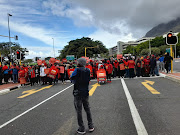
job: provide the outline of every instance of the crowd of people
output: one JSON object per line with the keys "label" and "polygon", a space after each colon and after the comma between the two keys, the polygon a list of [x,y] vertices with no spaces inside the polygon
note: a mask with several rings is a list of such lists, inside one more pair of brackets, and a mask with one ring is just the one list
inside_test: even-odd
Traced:
{"label": "crowd of people", "polygon": [[[123,57],[123,56],[119,59],[110,58],[112,59],[95,60],[89,60],[87,64],[86,63],[86,68],[90,68],[90,75],[92,79],[97,78],[97,71],[100,69],[105,69],[108,82],[111,82],[111,78],[117,77],[128,78],[140,77],[140,76],[144,77],[155,76],[159,76],[159,70],[168,72],[171,70],[170,68],[172,57],[170,57],[168,52],[165,56],[153,56],[155,55],[148,56],[142,57],[144,56],[138,57],[140,56],[134,57],[129,56],[127,57]],[[23,64],[22,66],[14,64],[9,67],[7,64],[0,66],[0,85],[2,85],[2,79],[4,83],[7,83],[11,81],[14,83],[19,83],[20,81],[21,85],[29,83],[32,85],[37,84],[45,85],[47,83],[51,85],[52,83],[54,84],[58,83],[59,80],[62,81],[62,84],[66,84],[65,83],[70,77],[71,73],[77,68],[77,63],[78,62],[75,61],[71,62],[67,62],[53,63],[49,64],[43,63],[40,65],[25,65]]]}

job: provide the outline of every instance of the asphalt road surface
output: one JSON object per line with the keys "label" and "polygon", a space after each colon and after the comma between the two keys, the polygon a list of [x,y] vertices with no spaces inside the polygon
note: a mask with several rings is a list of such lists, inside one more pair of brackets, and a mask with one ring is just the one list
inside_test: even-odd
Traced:
{"label": "asphalt road surface", "polygon": [[[95,130],[92,134],[88,132],[85,134],[98,135],[174,135],[179,135],[180,131],[180,88],[180,84],[164,78],[158,77],[154,77],[152,78],[121,79],[117,78],[110,83],[104,84],[98,87],[95,80],[91,81],[89,88],[97,87],[90,99],[90,103]],[[27,86],[5,94],[0,96],[0,135],[77,135],[76,131],[78,127],[77,123],[76,114],[73,103],[73,97],[72,95],[73,85],[69,83],[63,85],[59,83],[53,86],[32,86],[34,87]],[[86,130],[88,130],[87,122],[85,113],[83,113],[84,122],[86,126]]]}

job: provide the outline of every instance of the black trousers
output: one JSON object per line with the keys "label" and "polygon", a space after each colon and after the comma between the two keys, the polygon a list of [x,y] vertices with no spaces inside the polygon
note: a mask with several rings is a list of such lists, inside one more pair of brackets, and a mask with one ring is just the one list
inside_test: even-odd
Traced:
{"label": "black trousers", "polygon": [[43,84],[47,83],[46,80],[46,76],[42,76],[44,77],[41,77],[41,80]]}
{"label": "black trousers", "polygon": [[0,85],[2,85],[2,81],[3,77],[4,76],[0,75]]}
{"label": "black trousers", "polygon": [[111,74],[108,74],[107,72],[107,81],[109,79],[111,82]]}
{"label": "black trousers", "polygon": [[93,128],[93,125],[91,113],[89,103],[89,96],[85,97],[81,97],[77,96],[77,98],[75,95],[74,100],[74,105],[77,113],[77,117],[79,128],[79,129],[84,130],[85,130],[85,127],[83,122],[82,113],[82,106],[83,106],[85,111],[87,115],[88,124],[89,128]]}
{"label": "black trousers", "polygon": [[35,78],[30,78],[31,87],[33,84],[34,86],[35,80]]}
{"label": "black trousers", "polygon": [[130,68],[129,71],[129,77],[132,78],[134,77],[134,68]]}
{"label": "black trousers", "polygon": [[141,69],[142,68],[138,67],[136,69],[136,76],[139,77],[141,76]]}
{"label": "black trousers", "polygon": [[4,80],[7,84],[9,79],[9,74],[4,74]]}
{"label": "black trousers", "polygon": [[65,74],[61,73],[60,74],[62,83],[63,82],[65,81]]}

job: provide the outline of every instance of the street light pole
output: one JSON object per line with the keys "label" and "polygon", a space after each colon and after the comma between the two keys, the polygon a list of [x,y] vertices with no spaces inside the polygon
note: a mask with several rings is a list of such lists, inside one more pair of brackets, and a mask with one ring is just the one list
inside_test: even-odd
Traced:
{"label": "street light pole", "polygon": [[12,15],[8,13],[7,16],[8,14],[8,25],[9,37],[10,49],[10,66],[12,61],[12,57],[11,54],[12,56],[11,43],[10,30],[9,21],[9,16],[13,16]]}
{"label": "street light pole", "polygon": [[149,39],[149,46],[150,56],[151,54],[151,47],[150,40],[152,39]]}
{"label": "street light pole", "polygon": [[55,59],[55,55],[54,44],[54,38],[52,38],[53,40],[53,47],[54,57]]}

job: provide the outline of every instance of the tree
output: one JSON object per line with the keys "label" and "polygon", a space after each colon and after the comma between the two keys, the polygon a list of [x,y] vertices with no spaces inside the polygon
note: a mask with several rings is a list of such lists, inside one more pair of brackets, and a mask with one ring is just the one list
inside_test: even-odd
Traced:
{"label": "tree", "polygon": [[31,59],[27,59],[22,62],[26,64],[28,63],[32,63],[34,61]]}
{"label": "tree", "polygon": [[[15,53],[16,53],[16,50],[20,50],[24,55],[27,50],[26,48],[22,48],[19,43],[13,42],[9,43],[11,42],[3,42],[1,43],[0,44],[0,50],[2,55],[7,58],[11,58],[9,57],[10,51],[10,45],[11,47],[12,53]],[[12,58],[14,55],[12,54]]]}
{"label": "tree", "polygon": [[93,54],[97,54],[106,53],[108,52],[108,50],[103,44],[101,41],[95,41],[88,37],[82,37],[84,38],[73,40],[71,40],[68,45],[65,46],[61,52],[60,59],[64,58],[68,55],[76,55],[74,56],[78,58],[85,55],[85,47],[94,47],[99,46],[99,48],[91,48],[93,49],[89,48],[86,51],[87,58],[88,57],[93,57]]}
{"label": "tree", "polygon": [[132,53],[136,54],[136,47],[132,46],[133,45],[128,45],[126,49],[126,50],[123,51],[123,54],[134,54]]}
{"label": "tree", "polygon": [[149,53],[149,49],[143,49],[140,54],[143,55],[148,55]]}
{"label": "tree", "polygon": [[162,55],[165,54],[166,50],[166,49],[170,47],[169,45],[163,45],[159,47],[160,51],[161,56]]}
{"label": "tree", "polygon": [[151,48],[151,53],[155,55],[159,55],[160,53],[160,49],[156,47],[152,47],[154,48]]}

